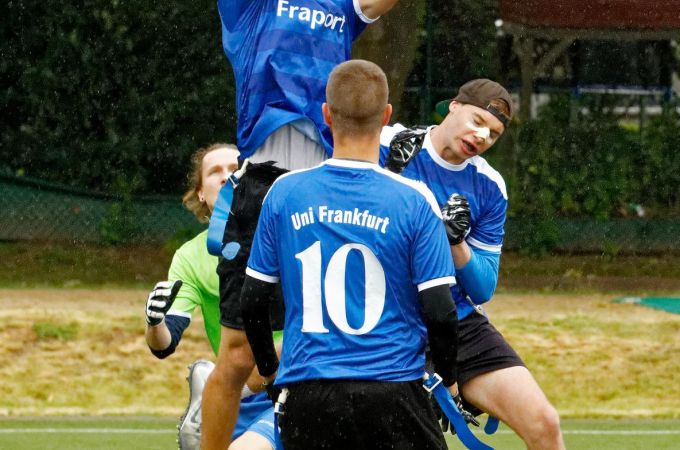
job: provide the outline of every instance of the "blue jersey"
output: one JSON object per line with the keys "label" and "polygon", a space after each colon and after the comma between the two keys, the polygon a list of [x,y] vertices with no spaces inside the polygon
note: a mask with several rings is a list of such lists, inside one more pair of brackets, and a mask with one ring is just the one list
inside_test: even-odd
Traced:
{"label": "blue jersey", "polygon": [[[471,211],[471,230],[466,239],[467,244],[478,254],[488,255],[495,260],[495,273],[491,290],[495,289],[495,279],[497,275],[498,261],[503,241],[505,220],[508,201],[505,183],[501,175],[480,156],[475,156],[458,165],[451,164],[440,157],[433,148],[428,131],[423,144],[423,148],[413,161],[408,164],[402,173],[405,177],[420,181],[426,184],[434,194],[439,205],[443,206],[452,194],[457,193],[465,196],[469,202]],[[389,150],[389,143],[395,134],[405,128],[401,124],[389,127],[384,127],[381,136],[381,162],[384,162]],[[473,307],[465,300],[458,286],[452,286],[452,294],[456,302],[459,321],[473,312]],[[477,287],[461,283],[468,291]],[[491,277],[483,277],[479,282],[486,282]]]}
{"label": "blue jersey", "polygon": [[455,283],[453,264],[440,212],[433,195],[424,185],[391,173],[372,163],[332,159],[314,168],[292,172],[281,177],[274,183],[264,202],[246,272],[249,276],[269,282],[281,281],[285,304],[285,323],[282,355],[276,381],[278,385],[314,379],[357,379],[387,381],[410,381],[422,378],[424,367],[424,351],[427,339],[418,292],[433,286]]}
{"label": "blue jersey", "polygon": [[286,124],[301,119],[311,120],[316,130],[311,138],[322,144],[330,156],[332,152],[332,136],[322,117],[321,106],[325,99],[325,89],[329,74],[336,65],[350,59],[352,43],[371,20],[363,16],[357,0],[218,0],[218,9],[221,17],[223,48],[232,65],[236,82],[236,109],[238,113],[237,142],[242,158],[249,156],[277,129]]}

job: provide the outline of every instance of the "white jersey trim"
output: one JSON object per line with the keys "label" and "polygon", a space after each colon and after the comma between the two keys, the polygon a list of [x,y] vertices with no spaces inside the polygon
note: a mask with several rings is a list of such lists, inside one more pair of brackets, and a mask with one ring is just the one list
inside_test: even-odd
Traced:
{"label": "white jersey trim", "polygon": [[170,315],[182,317],[189,319],[191,322],[192,316],[192,314],[187,312],[175,310],[173,310],[172,309],[168,311],[166,315]]}
{"label": "white jersey trim", "polygon": [[497,253],[501,253],[502,245],[493,245],[484,243],[473,238],[467,238],[466,241],[471,246],[487,251]]}
{"label": "white jersey trim", "polygon": [[344,159],[331,158],[320,164],[323,165],[330,165],[342,167],[361,169],[370,169],[375,171],[378,173],[389,177],[396,181],[408,186],[414,189],[423,195],[438,218],[442,218],[440,209],[434,195],[426,185],[420,181],[409,179],[380,167],[378,164],[370,162]]}
{"label": "white jersey trim", "polygon": [[467,159],[460,164],[456,165],[449,162],[443,159],[438,153],[434,147],[431,140],[431,130],[435,127],[429,127],[423,143],[423,147],[425,148],[432,159],[436,164],[448,170],[455,171],[461,171],[466,168],[470,161],[471,160]]}
{"label": "white jersey trim", "polygon": [[454,276],[448,276],[450,277],[445,277],[429,280],[425,282],[421,283],[417,285],[418,292],[421,292],[432,287],[448,284],[449,286],[456,285],[456,280]]}
{"label": "white jersey trim", "polygon": [[479,173],[486,176],[496,184],[501,192],[505,200],[508,200],[508,198],[505,181],[500,173],[496,170],[483,158],[479,156],[475,156],[469,159],[470,163],[476,167],[478,172]]}
{"label": "white jersey trim", "polygon": [[381,131],[380,140],[381,145],[389,148],[391,142],[394,136],[398,133],[406,129],[406,127],[399,123],[397,123],[392,126],[384,126]]}
{"label": "white jersey trim", "polygon": [[402,176],[389,171],[389,170],[377,166],[372,169],[397,181],[411,187],[423,195],[435,214],[440,219],[442,219],[441,211],[434,195],[428,187],[422,182],[406,178]]}
{"label": "white jersey trim", "polygon": [[323,165],[331,165],[341,167],[353,168],[364,169],[370,169],[379,168],[378,164],[373,162],[356,160],[349,159],[345,159],[331,158],[320,164]]}
{"label": "white jersey trim", "polygon": [[278,276],[273,276],[261,273],[249,267],[246,267],[245,274],[253,278],[269,283],[276,283],[280,280]]}
{"label": "white jersey trim", "polygon": [[281,175],[273,182],[264,198],[262,203],[264,204],[264,202],[267,198],[269,194],[272,190],[275,185],[281,180],[291,175],[307,171],[312,170],[318,167],[324,163],[325,161],[320,164],[316,166],[308,168],[300,169],[296,170],[292,170]]}
{"label": "white jersey trim", "polygon": [[360,0],[353,0],[353,4],[355,13],[357,14],[362,21],[368,24],[370,24],[374,22],[380,18],[380,16],[377,17],[372,19],[366,16],[361,9]]}

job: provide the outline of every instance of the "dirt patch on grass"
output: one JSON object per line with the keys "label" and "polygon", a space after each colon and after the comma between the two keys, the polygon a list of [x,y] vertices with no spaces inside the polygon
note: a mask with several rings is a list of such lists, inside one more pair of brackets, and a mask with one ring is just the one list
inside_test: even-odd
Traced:
{"label": "dirt patch on grass", "polygon": [[610,295],[528,295],[498,295],[488,308],[491,319],[523,358],[551,400],[565,417],[626,417],[630,416],[667,417],[680,417],[680,386],[677,382],[677,375],[680,371],[680,316],[634,305],[613,304]]}
{"label": "dirt patch on grass", "polygon": [[[181,414],[187,401],[186,366],[197,358],[214,359],[204,336],[202,317],[195,317],[176,354],[161,362],[152,356],[145,345],[143,310],[147,290],[0,289],[0,415],[127,414]],[[680,385],[676,379],[680,369],[680,316],[628,304],[613,304],[609,295],[531,294],[500,294],[487,306],[491,319],[518,351],[564,417],[680,417]]]}
{"label": "dirt patch on grass", "polygon": [[[198,313],[175,354],[162,362],[151,355],[145,343],[143,309],[148,292],[144,290],[0,290],[0,376],[4,381],[0,386],[0,415],[60,414],[178,414],[185,406],[187,365],[197,358],[213,358],[203,334],[203,321]],[[46,336],[39,333],[40,328],[52,327],[52,334]]]}

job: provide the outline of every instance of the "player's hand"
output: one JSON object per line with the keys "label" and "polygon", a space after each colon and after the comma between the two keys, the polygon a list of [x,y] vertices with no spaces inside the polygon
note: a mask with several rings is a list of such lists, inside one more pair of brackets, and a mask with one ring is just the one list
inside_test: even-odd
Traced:
{"label": "player's hand", "polygon": [[447,235],[450,245],[457,245],[461,243],[469,233],[471,225],[471,216],[469,204],[467,200],[464,196],[454,193],[446,202],[441,211]]}
{"label": "player's hand", "polygon": [[[448,431],[452,434],[456,434],[455,427],[452,426],[447,416],[442,411],[434,396],[431,396],[431,401],[438,421],[440,421],[441,429],[444,433]],[[466,423],[479,427],[480,425],[479,421],[475,418],[473,414],[464,409],[462,399],[459,393],[451,394],[453,400],[464,419]]]}
{"label": "player's hand", "polygon": [[152,326],[156,326],[162,322],[166,314],[172,305],[178,292],[183,284],[181,280],[177,280],[173,282],[169,281],[158,282],[150,293],[147,300],[145,310],[147,323]]}
{"label": "player's hand", "polygon": [[276,404],[282,391],[282,389],[274,384],[274,379],[273,377],[270,381],[265,380],[263,384],[268,396],[274,406]]}
{"label": "player's hand", "polygon": [[396,134],[392,139],[390,143],[389,153],[385,162],[385,168],[395,173],[400,174],[406,166],[417,154],[421,149],[427,130],[415,128],[416,129],[406,129]]}

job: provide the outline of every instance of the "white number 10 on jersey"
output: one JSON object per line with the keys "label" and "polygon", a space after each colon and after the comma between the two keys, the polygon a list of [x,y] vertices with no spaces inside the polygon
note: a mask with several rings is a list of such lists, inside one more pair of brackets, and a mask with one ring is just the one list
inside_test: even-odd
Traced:
{"label": "white number 10 on jersey", "polygon": [[[325,295],[328,314],[333,323],[343,332],[354,335],[360,335],[368,333],[378,324],[384,308],[386,287],[384,270],[380,262],[372,251],[364,245],[356,243],[346,244],[339,248],[331,257],[322,284],[322,264],[321,245],[320,240],[316,242],[295,256],[302,262],[302,281],[303,315],[302,332],[317,333],[328,333],[329,331],[323,324],[322,288]],[[360,328],[356,329],[351,327],[347,320],[346,303],[345,275],[348,255],[351,250],[357,250],[361,253],[364,260],[365,300],[364,323]]]}

